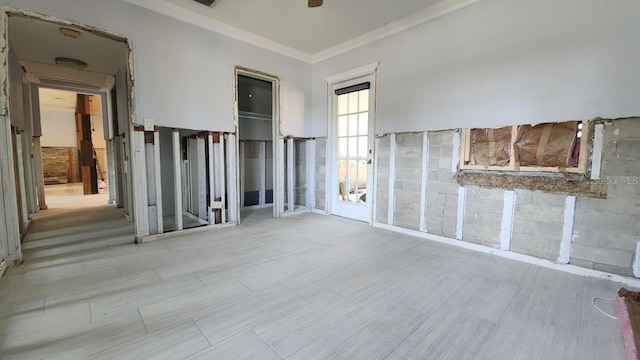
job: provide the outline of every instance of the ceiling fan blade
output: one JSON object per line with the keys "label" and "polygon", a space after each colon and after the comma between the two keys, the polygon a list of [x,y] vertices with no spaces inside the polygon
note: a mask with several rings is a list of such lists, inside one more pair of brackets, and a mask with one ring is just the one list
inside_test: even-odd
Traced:
{"label": "ceiling fan blade", "polygon": [[318,7],[323,5],[323,0],[308,0],[308,7],[312,8],[313,7]]}

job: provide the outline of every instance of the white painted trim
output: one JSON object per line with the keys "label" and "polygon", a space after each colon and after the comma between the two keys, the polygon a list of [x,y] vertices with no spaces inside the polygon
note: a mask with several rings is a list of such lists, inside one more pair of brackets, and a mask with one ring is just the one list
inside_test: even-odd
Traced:
{"label": "white painted trim", "polygon": [[214,168],[215,164],[214,157],[214,148],[213,135],[210,131],[207,135],[208,155],[208,170],[209,187],[208,191],[209,193],[208,216],[209,224],[213,225],[215,222],[214,204],[215,202],[215,173]]}
{"label": "white painted trim", "polygon": [[593,142],[593,150],[591,170],[591,179],[595,180],[599,180],[601,176],[601,169],[602,155],[604,143],[604,124],[599,123],[595,125],[595,127]]}
{"label": "white painted trim", "polygon": [[451,169],[452,173],[456,173],[458,170],[459,163],[460,161],[461,135],[459,131],[454,131],[453,136],[453,141],[452,160]]}
{"label": "white painted trim", "polygon": [[274,217],[281,217],[285,211],[284,196],[286,190],[284,184],[284,166],[285,162],[284,146],[286,139],[280,138],[274,138],[274,148],[275,150],[273,160],[278,164],[274,170],[274,193],[273,198],[275,207],[274,208]]}
{"label": "white painted trim", "polygon": [[311,209],[315,208],[315,185],[316,151],[316,140],[312,139],[305,142],[306,148],[306,182],[305,186],[306,190],[306,206]]}
{"label": "white painted trim", "polygon": [[273,206],[273,204],[271,202],[270,204],[254,205],[250,206],[246,206],[241,209],[243,210],[262,209],[268,208],[272,208]]}
{"label": "white painted trim", "polygon": [[132,161],[130,161],[130,170],[132,177],[133,205],[133,212],[136,231],[136,238],[143,237],[149,235],[149,223],[148,200],[146,173],[146,148],[144,138],[144,132],[140,131],[130,131],[133,135],[131,138],[131,144]]}
{"label": "white painted trim", "polygon": [[427,194],[428,172],[429,150],[429,132],[424,132],[423,135],[422,162],[421,186],[421,190],[420,219],[419,230],[423,232],[426,231],[426,216],[427,198]]}
{"label": "white painted trim", "polygon": [[259,205],[266,205],[266,142],[262,141],[259,144],[259,174],[260,178],[259,187]]}
{"label": "white painted trim", "polygon": [[576,196],[567,196],[565,201],[564,218],[563,226],[562,237],[559,256],[557,260],[559,263],[566,264],[570,263],[571,249],[572,237],[573,235],[574,219],[576,203]]}
{"label": "white painted trim", "polygon": [[504,196],[503,213],[501,225],[500,238],[500,249],[502,250],[509,251],[512,235],[512,231],[514,215],[515,207],[516,195],[514,191],[505,191]]}
{"label": "white painted trim", "polygon": [[157,230],[159,234],[164,233],[163,224],[163,214],[162,191],[161,179],[162,177],[161,167],[160,152],[160,142],[159,131],[154,131],[154,147],[155,175],[156,202],[157,222]]}
{"label": "white painted trim", "polygon": [[225,143],[224,134],[221,133],[218,145],[218,160],[217,162],[219,171],[218,178],[218,183],[220,187],[220,195],[222,207],[221,208],[221,223],[227,223],[226,207],[226,195],[227,191],[226,186],[225,165],[226,163],[224,155],[225,153]]}
{"label": "white painted trim", "polygon": [[180,147],[180,133],[177,131],[172,131],[173,166],[174,174],[174,201],[175,231],[179,231],[183,230],[183,220],[182,215],[183,211],[182,186],[182,173],[181,169],[182,159],[182,153]]}
{"label": "white painted trim", "polygon": [[215,32],[240,41],[290,57],[304,62],[311,63],[313,59],[312,56],[304,52],[252,33],[214,19],[191,10],[164,0],[122,0],[128,3],[136,5],[158,13],[204,29]]}
{"label": "white painted trim", "polygon": [[402,228],[381,223],[374,223],[373,226],[379,228],[392,231],[403,234],[450,245],[487,254],[495,255],[501,257],[539,266],[550,269],[557,270],[576,275],[613,281],[622,283],[632,287],[640,287],[640,279],[635,279],[618,275],[568,264],[560,264],[544,259],[537,258],[532,256],[506,251],[472,243],[457,240],[409,229]]}
{"label": "white painted trim", "polygon": [[408,16],[390,23],[361,35],[355,37],[340,44],[336,45],[317,53],[312,56],[312,63],[317,63],[330,58],[363,46],[397,33],[433,20],[446,15],[457,10],[478,2],[480,0],[443,0],[421,10],[415,12]]}
{"label": "white painted trim", "polygon": [[286,141],[287,141],[287,152],[286,156],[287,170],[287,208],[287,212],[293,212],[295,209],[295,191],[294,193],[295,185],[295,167],[294,169],[295,163],[294,138],[288,138]]}
{"label": "white painted trim", "polygon": [[228,199],[228,221],[237,224],[240,218],[240,207],[238,194],[239,184],[239,176],[237,162],[238,156],[237,147],[239,145],[234,134],[226,134],[227,148],[227,179],[228,189],[227,193]]}
{"label": "white painted trim", "polygon": [[373,179],[373,183],[372,200],[373,198],[372,209],[373,215],[371,220],[371,224],[379,220],[378,208],[377,204],[378,200],[378,181],[379,153],[378,149],[380,148],[380,138],[375,137],[374,140],[374,158]]}
{"label": "white painted trim", "polygon": [[4,274],[8,268],[8,261],[2,261],[1,257],[0,260],[0,278],[1,280]]}
{"label": "white painted trim", "polygon": [[376,71],[380,63],[381,62],[377,62],[366,65],[353,69],[337,74],[330,76],[325,78],[326,82],[331,85],[346,81],[353,79],[370,75]]}
{"label": "white painted trim", "polygon": [[224,223],[220,224],[208,225],[187,229],[159,234],[151,235],[137,238],[136,243],[145,243],[160,240],[168,239],[183,236],[200,233],[207,232],[214,230],[236,226],[236,224],[230,223]]}
{"label": "white painted trim", "polygon": [[396,153],[396,133],[390,134],[389,167],[389,185],[388,206],[387,223],[392,226],[394,222],[395,194],[395,179],[396,173],[395,169]]}
{"label": "white painted trim", "polygon": [[29,214],[28,209],[26,189],[25,168],[23,151],[24,147],[23,146],[22,133],[16,133],[16,156],[18,164],[18,184],[21,207],[19,210],[21,213],[23,222],[24,223],[20,224],[23,230],[22,235],[27,231],[23,228],[29,220]]}
{"label": "white painted trim", "polygon": [[466,197],[467,189],[461,186],[458,190],[458,203],[457,214],[456,237],[457,240],[463,240],[463,234],[464,220],[466,204]]}
{"label": "white painted trim", "polygon": [[312,212],[312,209],[306,208],[307,207],[302,207],[298,209],[296,209],[293,211],[287,212],[282,214],[282,217],[286,217],[298,215]]}
{"label": "white painted trim", "polygon": [[240,190],[240,208],[244,207],[245,189],[245,143],[240,141],[239,146],[239,170],[240,176],[239,174]]}
{"label": "white painted trim", "polygon": [[327,216],[328,214],[329,213],[325,210],[315,209],[315,208],[310,210],[312,211],[310,212],[315,213],[321,215]]}
{"label": "white painted trim", "polygon": [[640,241],[638,241],[636,245],[636,251],[633,266],[633,272],[635,277],[640,277]]}

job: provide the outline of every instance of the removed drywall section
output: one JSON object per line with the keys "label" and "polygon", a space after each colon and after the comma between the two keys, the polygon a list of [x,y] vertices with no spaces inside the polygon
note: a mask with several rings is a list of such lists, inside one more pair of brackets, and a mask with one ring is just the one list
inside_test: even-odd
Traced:
{"label": "removed drywall section", "polygon": [[633,276],[633,260],[636,255],[637,243],[640,239],[640,168],[640,118],[632,118],[607,122],[604,128],[604,139],[602,159],[602,175],[600,181],[607,190],[607,199],[577,198],[574,227],[574,239],[570,262],[571,264],[622,275]]}
{"label": "removed drywall section", "polygon": [[315,209],[326,211],[326,166],[327,162],[326,153],[327,149],[326,146],[327,142],[326,138],[316,138],[316,150],[315,152],[316,156],[315,177]]}
{"label": "removed drywall section", "polygon": [[376,139],[376,146],[377,150],[376,155],[377,160],[376,173],[377,182],[375,208],[375,221],[381,223],[388,223],[389,195],[389,185],[390,147],[391,142],[389,134]]}
{"label": "removed drywall section", "polygon": [[426,231],[431,234],[443,236],[455,239],[457,232],[458,202],[459,185],[455,182],[451,169],[453,156],[454,130],[449,131],[429,132],[429,150],[427,196],[426,227]]}
{"label": "removed drywall section", "polygon": [[563,230],[566,196],[545,193],[537,191],[521,190],[517,189],[516,194],[516,199],[511,242],[511,251],[554,261],[558,259]]}
{"label": "removed drywall section", "polygon": [[393,225],[414,230],[419,230],[420,226],[421,187],[422,181],[421,170],[422,172],[423,138],[422,133],[406,133],[397,135],[396,146],[395,173],[394,220]]}
{"label": "removed drywall section", "polygon": [[500,238],[504,204],[504,191],[500,190],[485,189],[475,186],[467,186],[463,228],[463,240],[465,241],[500,249]]}

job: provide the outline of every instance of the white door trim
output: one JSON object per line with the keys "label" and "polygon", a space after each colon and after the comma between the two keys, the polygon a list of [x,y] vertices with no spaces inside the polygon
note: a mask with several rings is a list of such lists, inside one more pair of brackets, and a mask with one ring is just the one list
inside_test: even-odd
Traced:
{"label": "white door trim", "polygon": [[[273,169],[272,173],[273,183],[273,216],[277,218],[282,216],[284,212],[284,186],[283,163],[281,155],[283,148],[280,119],[280,81],[277,76],[269,74],[256,70],[240,66],[235,66],[234,71],[234,124],[236,136],[236,146],[238,150],[235,154],[239,154],[240,138],[239,133],[238,86],[238,76],[242,75],[256,79],[267,81],[272,83],[272,148],[272,159]],[[238,202],[236,207],[237,213],[238,225],[241,221],[240,210],[242,206],[239,201],[240,196],[237,196]],[[238,165],[236,171],[237,188],[240,189],[240,168]],[[236,164],[240,163],[239,155],[236,158]]]}

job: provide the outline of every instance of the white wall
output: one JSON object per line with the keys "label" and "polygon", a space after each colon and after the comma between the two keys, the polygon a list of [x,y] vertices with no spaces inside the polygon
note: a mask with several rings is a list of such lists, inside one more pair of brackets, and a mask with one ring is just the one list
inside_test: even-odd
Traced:
{"label": "white wall", "polygon": [[41,119],[42,135],[40,140],[42,147],[77,147],[77,139],[75,119],[75,109],[46,108],[41,108]]}
{"label": "white wall", "polygon": [[313,100],[312,119],[309,130],[312,136],[326,136],[326,77],[379,61],[377,133],[444,129],[473,126],[484,126],[593,118],[597,117],[614,118],[640,114],[640,0],[482,0],[472,5],[432,21],[316,64],[313,68]]}
{"label": "white wall", "polygon": [[252,68],[278,76],[281,80],[281,108],[282,133],[286,135],[304,135],[310,101],[311,65],[179,21],[121,1],[85,0],[0,0],[0,4],[63,18],[119,33],[128,37],[133,45],[135,93],[135,121],[142,124],[144,118],[154,118],[158,125],[174,127],[221,131],[233,131],[233,73],[235,64]]}

